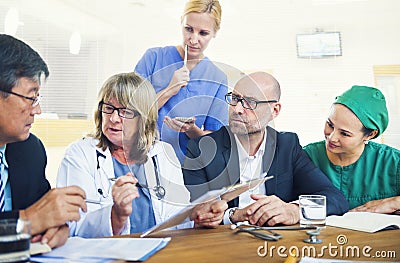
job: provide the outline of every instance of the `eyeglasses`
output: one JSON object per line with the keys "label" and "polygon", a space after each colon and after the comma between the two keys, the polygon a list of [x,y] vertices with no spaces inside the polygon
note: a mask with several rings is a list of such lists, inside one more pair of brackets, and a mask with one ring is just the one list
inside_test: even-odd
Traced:
{"label": "eyeglasses", "polygon": [[34,107],[38,106],[41,100],[42,100],[42,96],[38,95],[39,96],[29,97],[10,91],[8,91],[1,89],[0,90],[0,91],[14,95],[25,99],[31,100],[32,102],[31,106]]}
{"label": "eyeglasses", "polygon": [[101,101],[98,108],[99,110],[100,111],[107,114],[111,114],[116,110],[119,116],[123,118],[130,119],[132,119],[139,115],[140,114],[136,111],[130,109],[124,108],[118,108],[106,103],[102,101]]}
{"label": "eyeglasses", "polygon": [[265,103],[275,103],[279,101],[277,100],[272,100],[262,101],[246,98],[244,98],[234,94],[231,93],[233,92],[230,92],[225,95],[225,99],[228,104],[232,106],[238,106],[236,105],[240,102],[243,108],[252,110],[256,109],[258,104]]}

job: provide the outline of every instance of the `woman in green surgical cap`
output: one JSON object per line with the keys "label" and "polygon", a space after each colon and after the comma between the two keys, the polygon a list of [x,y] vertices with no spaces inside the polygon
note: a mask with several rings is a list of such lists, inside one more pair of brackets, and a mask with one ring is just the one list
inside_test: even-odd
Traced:
{"label": "woman in green surgical cap", "polygon": [[400,212],[400,151],[392,147],[370,141],[383,133],[388,125],[388,113],[384,96],[377,88],[362,86],[354,86],[335,99],[326,122],[324,130],[325,140],[313,143],[303,147],[313,161],[330,179],[334,185],[342,191],[349,203],[351,211],[364,211],[389,214]]}

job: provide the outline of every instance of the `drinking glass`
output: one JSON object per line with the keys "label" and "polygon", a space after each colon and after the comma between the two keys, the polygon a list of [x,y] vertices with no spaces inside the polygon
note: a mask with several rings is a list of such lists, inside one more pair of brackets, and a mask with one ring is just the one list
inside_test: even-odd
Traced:
{"label": "drinking glass", "polygon": [[326,217],[326,197],[322,195],[300,195],[299,198],[300,225],[301,227],[310,226],[325,227]]}
{"label": "drinking glass", "polygon": [[25,262],[29,261],[30,256],[29,252],[30,246],[30,221],[21,219],[0,219],[0,262]]}

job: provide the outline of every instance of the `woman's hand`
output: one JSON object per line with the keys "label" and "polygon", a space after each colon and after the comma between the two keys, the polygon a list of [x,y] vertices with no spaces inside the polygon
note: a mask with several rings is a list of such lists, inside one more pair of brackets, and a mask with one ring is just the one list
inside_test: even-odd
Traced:
{"label": "woman's hand", "polygon": [[188,83],[190,79],[190,75],[189,77],[190,72],[188,68],[184,65],[183,67],[175,71],[168,86],[168,87],[171,91],[174,90],[175,92],[175,94],[179,92],[180,88],[181,88],[185,87]]}
{"label": "woman's hand", "polygon": [[193,116],[193,120],[188,122],[184,122],[179,120],[175,118],[171,118],[168,116],[167,115],[164,119],[164,123],[170,128],[178,132],[188,132],[194,128],[196,119]]}
{"label": "woman's hand", "polygon": [[183,67],[177,70],[173,73],[172,77],[168,86],[157,94],[157,98],[158,106],[159,109],[173,96],[177,94],[180,90],[182,88],[186,86],[190,80],[190,75],[189,77],[190,72],[188,68],[184,65]]}
{"label": "woman's hand", "polygon": [[112,208],[111,215],[112,226],[114,234],[120,234],[128,218],[132,212],[132,202],[134,199],[139,197],[138,190],[135,185],[138,181],[130,172],[124,176],[119,177],[114,184],[112,188],[112,193],[114,204]]}
{"label": "woman's hand", "polygon": [[394,197],[377,200],[370,201],[358,207],[352,209],[350,212],[370,212],[388,214],[394,213],[400,209],[400,196],[396,196]]}

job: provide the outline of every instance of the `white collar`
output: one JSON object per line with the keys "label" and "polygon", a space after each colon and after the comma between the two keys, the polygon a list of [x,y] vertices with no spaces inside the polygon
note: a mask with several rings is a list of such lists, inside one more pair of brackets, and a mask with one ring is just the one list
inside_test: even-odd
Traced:
{"label": "white collar", "polygon": [[239,140],[236,134],[234,134],[234,136],[237,146],[238,150],[239,162],[246,161],[246,159],[252,159],[262,157],[264,153],[265,149],[266,142],[267,132],[265,132],[263,138],[262,142],[258,150],[257,151],[254,156],[250,156]]}

